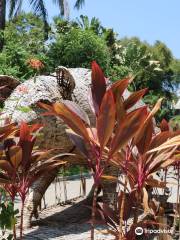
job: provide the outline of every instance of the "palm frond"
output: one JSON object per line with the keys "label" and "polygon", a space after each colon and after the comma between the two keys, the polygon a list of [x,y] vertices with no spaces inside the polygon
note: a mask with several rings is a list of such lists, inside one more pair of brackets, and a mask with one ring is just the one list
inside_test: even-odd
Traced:
{"label": "palm frond", "polygon": [[76,2],[74,6],[75,9],[76,7],[79,11],[80,7],[81,9],[84,4],[85,4],[85,0],[76,0]]}
{"label": "palm frond", "polygon": [[22,4],[23,0],[9,0],[9,16],[10,20],[13,16],[17,16],[21,11]]}
{"label": "palm frond", "polygon": [[69,5],[67,0],[53,0],[53,3],[58,5],[59,7],[61,16],[65,16],[63,17],[68,18],[69,16],[69,11],[70,13],[69,9]]}
{"label": "palm frond", "polygon": [[47,12],[44,1],[42,0],[30,0],[30,5],[32,5],[33,9],[35,12],[36,13],[38,13],[41,17],[42,15],[43,19],[47,19]]}
{"label": "palm frond", "polygon": [[34,12],[38,14],[42,19],[44,23],[44,27],[45,39],[47,38],[48,34],[49,27],[48,20],[48,16],[44,1],[42,0],[30,0],[30,5],[32,5]]}

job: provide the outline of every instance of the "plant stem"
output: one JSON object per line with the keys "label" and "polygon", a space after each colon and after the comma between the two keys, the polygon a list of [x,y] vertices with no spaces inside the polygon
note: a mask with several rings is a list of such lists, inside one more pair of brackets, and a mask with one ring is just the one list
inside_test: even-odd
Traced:
{"label": "plant stem", "polygon": [[98,190],[98,186],[96,185],[94,190],[93,201],[92,210],[91,219],[92,217],[91,222],[92,220],[91,227],[91,240],[94,240],[94,227],[95,223],[96,211],[97,197]]}
{"label": "plant stem", "polygon": [[16,234],[16,224],[14,224],[13,229],[13,239],[16,240],[17,239]]}
{"label": "plant stem", "polygon": [[138,221],[138,211],[139,205],[141,201],[141,199],[139,198],[141,198],[139,193],[140,191],[139,189],[137,192],[137,200],[134,213],[134,217],[133,224],[135,224],[136,225]]}
{"label": "plant stem", "polygon": [[[164,178],[164,182],[166,182],[167,178],[167,169],[164,170],[165,175]],[[164,194],[165,196],[166,189],[165,187],[164,190]]]}
{"label": "plant stem", "polygon": [[22,240],[23,234],[23,225],[24,211],[24,201],[22,201],[21,212],[20,226],[20,240]]}
{"label": "plant stem", "polygon": [[177,213],[178,211],[178,204],[180,204],[179,200],[180,190],[180,166],[178,166],[177,173],[177,182],[178,180],[177,187],[177,201],[176,199],[177,205]]}
{"label": "plant stem", "polygon": [[125,207],[125,198],[126,194],[127,182],[127,176],[125,176],[125,179],[124,190],[122,194],[123,194],[122,197],[122,202],[120,208],[120,214],[119,229],[119,240],[122,240],[123,238],[123,234],[124,236],[123,231],[123,219]]}

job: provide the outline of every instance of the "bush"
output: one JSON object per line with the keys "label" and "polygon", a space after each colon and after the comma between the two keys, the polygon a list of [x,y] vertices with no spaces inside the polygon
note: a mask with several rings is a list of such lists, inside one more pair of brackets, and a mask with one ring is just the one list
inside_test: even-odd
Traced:
{"label": "bush", "polygon": [[85,30],[73,28],[66,34],[58,34],[54,42],[50,45],[49,54],[49,58],[51,59],[51,63],[53,67],[57,66],[62,65],[69,67],[81,67],[90,68],[90,64],[94,59],[103,67],[101,68],[107,69],[110,61],[110,55],[109,50],[104,40],[96,35],[90,30]]}
{"label": "bush", "polygon": [[[6,28],[4,33],[5,37],[5,44],[3,50],[0,54],[0,74],[12,75],[13,76],[19,78],[23,80],[27,79],[34,75],[34,71],[28,65],[28,60],[32,58],[38,59],[45,63],[47,59],[45,55],[46,51],[46,47],[43,32],[42,33],[43,24],[42,20],[30,13],[28,14],[23,14],[19,16],[11,21],[7,23]],[[48,66],[48,64],[45,65]]]}

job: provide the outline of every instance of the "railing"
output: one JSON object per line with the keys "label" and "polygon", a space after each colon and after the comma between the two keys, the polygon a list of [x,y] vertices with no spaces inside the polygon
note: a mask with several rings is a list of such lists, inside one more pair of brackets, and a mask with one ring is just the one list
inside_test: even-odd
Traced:
{"label": "railing", "polygon": [[92,178],[91,174],[87,173],[84,173],[86,174],[67,176],[60,176],[56,177],[52,184],[50,185],[42,199],[41,205],[40,208],[42,209],[55,205],[60,204],[64,204],[76,198],[83,197],[87,195],[91,189],[92,183]]}

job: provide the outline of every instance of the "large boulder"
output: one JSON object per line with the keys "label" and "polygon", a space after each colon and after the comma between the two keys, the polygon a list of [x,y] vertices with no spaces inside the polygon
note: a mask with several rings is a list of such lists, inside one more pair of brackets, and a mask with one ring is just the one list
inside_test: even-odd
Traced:
{"label": "large boulder", "polygon": [[50,76],[38,76],[24,82],[17,86],[5,102],[3,110],[1,117],[1,122],[3,119],[10,118],[12,122],[20,123],[21,121],[25,121],[29,123],[38,122],[43,123],[45,127],[43,128],[42,132],[42,136],[39,140],[38,144],[40,148],[46,148],[63,147],[65,150],[72,146],[71,142],[70,142],[65,133],[66,125],[61,123],[63,122],[55,117],[44,117],[41,115],[42,111],[37,105],[37,102],[42,101],[48,103],[59,101],[66,99],[71,100],[75,102],[88,114],[91,121],[94,121],[92,112],[88,103],[88,92],[90,84],[91,78],[91,74],[90,70],[81,68],[73,69],[67,69],[63,67],[59,67],[58,74],[62,80],[58,79],[57,74],[53,74]]}

